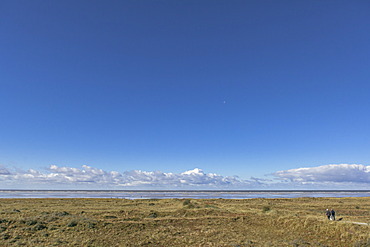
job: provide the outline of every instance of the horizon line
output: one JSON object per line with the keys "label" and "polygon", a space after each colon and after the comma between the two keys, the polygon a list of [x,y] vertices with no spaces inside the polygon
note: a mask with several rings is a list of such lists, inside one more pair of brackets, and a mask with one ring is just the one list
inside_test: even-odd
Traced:
{"label": "horizon line", "polygon": [[370,192],[370,190],[315,190],[308,190],[310,189],[304,190],[117,190],[103,189],[99,190],[95,189],[87,190],[89,189],[0,189],[0,192],[24,191],[44,191],[57,192],[92,192]]}

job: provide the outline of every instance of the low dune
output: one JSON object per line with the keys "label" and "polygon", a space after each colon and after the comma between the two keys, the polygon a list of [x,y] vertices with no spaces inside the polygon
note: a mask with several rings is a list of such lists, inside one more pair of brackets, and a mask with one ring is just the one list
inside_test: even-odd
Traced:
{"label": "low dune", "polygon": [[[295,198],[291,199],[253,199],[235,200],[223,199],[170,199],[148,200],[107,199],[0,199],[0,246],[235,246],[370,246],[370,198]],[[325,215],[326,208],[332,208],[336,210],[339,221],[328,221]]]}

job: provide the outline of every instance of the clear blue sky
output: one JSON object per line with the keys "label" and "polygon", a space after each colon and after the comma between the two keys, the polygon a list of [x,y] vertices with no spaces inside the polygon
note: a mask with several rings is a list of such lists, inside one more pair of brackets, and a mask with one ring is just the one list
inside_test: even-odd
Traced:
{"label": "clear blue sky", "polygon": [[0,164],[5,167],[14,167],[22,169],[38,169],[52,165],[75,167],[86,165],[110,171],[145,170],[179,173],[196,167],[225,176],[238,175],[243,178],[260,177],[281,170],[344,163],[369,165],[370,159],[370,1],[217,1],[174,1],[170,0],[136,1],[0,1]]}

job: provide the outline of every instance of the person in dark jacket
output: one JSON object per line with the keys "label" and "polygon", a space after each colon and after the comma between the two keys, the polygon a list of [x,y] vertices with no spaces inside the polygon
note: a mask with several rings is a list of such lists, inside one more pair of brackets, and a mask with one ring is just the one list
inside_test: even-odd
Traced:
{"label": "person in dark jacket", "polygon": [[331,214],[332,220],[336,221],[335,220],[335,212],[332,208],[331,210]]}
{"label": "person in dark jacket", "polygon": [[328,219],[329,220],[330,220],[331,212],[329,209],[326,209],[326,215]]}

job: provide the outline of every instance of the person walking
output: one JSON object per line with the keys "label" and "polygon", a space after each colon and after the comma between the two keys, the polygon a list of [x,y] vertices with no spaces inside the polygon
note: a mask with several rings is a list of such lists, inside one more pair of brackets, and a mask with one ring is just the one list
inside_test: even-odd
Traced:
{"label": "person walking", "polygon": [[326,215],[328,219],[329,221],[331,216],[331,211],[328,210],[330,209],[326,209]]}
{"label": "person walking", "polygon": [[330,214],[331,212],[331,219],[335,221],[335,212],[332,208]]}

